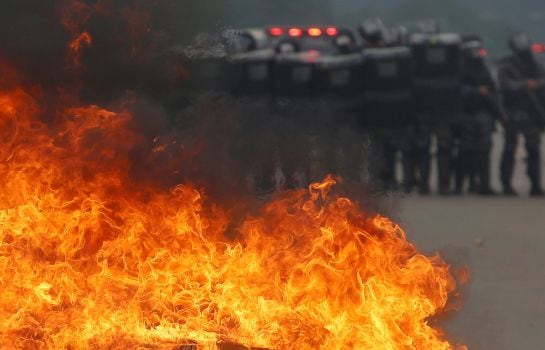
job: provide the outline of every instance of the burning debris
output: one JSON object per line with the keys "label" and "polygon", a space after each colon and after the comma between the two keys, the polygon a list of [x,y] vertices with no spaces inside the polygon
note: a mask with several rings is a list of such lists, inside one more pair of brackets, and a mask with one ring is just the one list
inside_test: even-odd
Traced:
{"label": "burning debris", "polygon": [[407,240],[404,230],[386,217],[364,213],[355,201],[332,192],[338,180],[330,176],[304,190],[294,190],[276,194],[255,213],[239,214],[190,181],[167,187],[135,174],[135,162],[152,165],[155,158],[174,147],[183,159],[184,147],[144,146],[149,140],[136,128],[129,101],[114,108],[75,102],[79,99],[55,96],[55,105],[49,105],[51,93],[31,84],[16,83],[0,80],[0,344],[0,348],[42,349],[223,349],[299,349],[464,349],[447,341],[441,331],[431,325],[431,320],[441,315],[449,306],[448,298],[457,288],[449,267],[439,256],[425,257]]}
{"label": "burning debris", "polygon": [[441,313],[455,284],[448,267],[439,257],[424,257],[408,242],[401,228],[384,217],[365,215],[352,200],[331,194],[336,181],[330,177],[306,190],[287,192],[268,202],[258,216],[249,216],[237,226],[235,239],[226,239],[226,229],[230,224],[229,212],[213,204],[213,200],[191,186],[182,184],[168,190],[161,190],[150,184],[133,182],[130,177],[128,150],[139,142],[139,136],[128,128],[131,116],[125,112],[113,112],[93,106],[66,109],[59,114],[57,122],[50,127],[39,120],[40,106],[31,94],[19,88],[1,93],[0,104],[2,139],[0,171],[4,180],[1,184],[0,277],[1,346],[5,348],[126,348],[138,345],[193,341],[202,349],[216,349],[216,343],[228,342],[269,349],[359,349],[376,348],[453,349],[440,332],[429,325],[429,318]]}

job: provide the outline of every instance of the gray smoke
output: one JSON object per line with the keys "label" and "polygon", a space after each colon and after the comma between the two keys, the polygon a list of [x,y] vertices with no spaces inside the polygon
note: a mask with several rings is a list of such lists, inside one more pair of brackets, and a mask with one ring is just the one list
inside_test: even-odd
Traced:
{"label": "gray smoke", "polygon": [[[310,181],[319,181],[328,173],[344,175],[342,169],[353,167],[355,174],[346,177],[340,190],[353,198],[366,199],[369,208],[383,208],[369,190],[372,186],[365,178],[364,169],[356,167],[364,161],[363,137],[350,124],[338,129],[334,111],[315,102],[287,100],[274,106],[269,98],[248,98],[242,100],[226,94],[207,91],[196,92],[183,90],[186,68],[182,62],[172,59],[173,48],[181,48],[198,56],[223,54],[224,48],[216,33],[226,24],[226,5],[220,0],[193,1],[187,0],[100,0],[96,1],[42,0],[6,0],[0,6],[0,39],[4,44],[0,51],[0,59],[24,74],[32,84],[39,84],[44,91],[43,98],[47,106],[44,118],[53,120],[57,106],[66,100],[59,91],[74,92],[78,104],[96,104],[110,109],[128,108],[134,116],[134,126],[147,140],[131,151],[133,176],[136,180],[152,182],[164,188],[183,182],[192,182],[223,203],[232,207],[252,205],[256,187],[260,195],[270,196],[275,189],[290,187],[285,168],[290,168],[301,176],[292,182],[303,186]],[[61,15],[73,8],[74,4],[92,9],[79,26],[92,36],[92,44],[82,49],[80,69],[71,66],[67,54],[67,43],[74,38],[62,22]],[[339,156],[339,143],[348,144],[353,155]],[[164,150],[159,153],[152,152],[158,147]]]}

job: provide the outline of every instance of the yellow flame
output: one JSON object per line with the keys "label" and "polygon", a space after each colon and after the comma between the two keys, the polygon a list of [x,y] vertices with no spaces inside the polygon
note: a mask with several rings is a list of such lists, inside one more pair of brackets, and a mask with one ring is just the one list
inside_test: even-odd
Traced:
{"label": "yellow flame", "polygon": [[117,113],[92,106],[64,110],[53,127],[39,121],[39,106],[27,92],[18,89],[0,94],[0,349],[90,349],[173,348],[182,344],[198,344],[199,349],[218,349],[235,342],[248,348],[313,350],[320,349],[456,349],[428,321],[444,309],[455,284],[447,265],[438,257],[425,257],[408,241],[402,229],[385,217],[366,215],[353,201],[330,193],[335,181],[331,176],[305,190],[284,193],[266,204],[258,216],[247,217],[234,232],[227,234],[231,217],[190,185],[180,185],[166,191],[147,184],[135,183],[129,176],[130,164],[126,153],[140,140],[127,126],[131,116],[125,112]]}

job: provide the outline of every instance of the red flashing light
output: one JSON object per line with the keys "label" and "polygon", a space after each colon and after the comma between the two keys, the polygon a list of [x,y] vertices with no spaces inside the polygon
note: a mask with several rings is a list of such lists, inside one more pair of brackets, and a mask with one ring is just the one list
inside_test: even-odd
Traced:
{"label": "red flashing light", "polygon": [[303,35],[303,30],[299,28],[290,28],[288,32],[289,36],[294,37],[299,37]]}
{"label": "red flashing light", "polygon": [[338,35],[338,29],[334,27],[330,27],[326,28],[326,34],[329,36],[334,36]]}
{"label": "red flashing light", "polygon": [[486,49],[482,48],[479,51],[479,56],[484,57],[488,56],[488,51]]}
{"label": "red flashing light", "polygon": [[310,37],[318,37],[322,35],[323,33],[322,29],[316,27],[312,27],[308,29],[307,32]]}
{"label": "red flashing light", "polygon": [[284,29],[280,27],[273,27],[269,29],[269,34],[276,37],[281,36],[284,34]]}
{"label": "red flashing light", "polygon": [[535,53],[543,53],[545,50],[545,46],[544,46],[540,44],[533,44],[532,47],[532,51]]}

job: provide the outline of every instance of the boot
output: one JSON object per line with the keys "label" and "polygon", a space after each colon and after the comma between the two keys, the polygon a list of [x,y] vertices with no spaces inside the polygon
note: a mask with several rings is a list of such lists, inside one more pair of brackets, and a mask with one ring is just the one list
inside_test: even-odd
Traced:
{"label": "boot", "polygon": [[419,156],[420,179],[419,180],[419,195],[429,195],[431,192],[429,187],[430,165],[430,157],[429,150],[425,149],[427,150],[422,150]]}
{"label": "boot", "polygon": [[507,196],[515,196],[518,194],[513,189],[511,185],[511,181],[513,173],[514,165],[514,151],[509,149],[505,149],[502,158],[500,168],[501,177],[501,181],[503,186],[503,194]]}
{"label": "boot", "polygon": [[514,190],[510,184],[504,184],[503,187],[503,195],[506,196],[518,196],[517,192]]}
{"label": "boot", "polygon": [[451,162],[451,156],[449,152],[445,150],[440,149],[438,153],[438,166],[439,188],[439,195],[451,195],[450,184],[451,170],[450,166]]}
{"label": "boot", "polygon": [[[479,191],[479,195],[484,196],[496,196],[497,194],[496,192],[489,187],[485,188],[481,188]],[[514,192],[512,188],[511,191],[513,191]]]}
{"label": "boot", "polygon": [[543,197],[545,196],[545,192],[539,187],[535,187],[533,185],[530,192],[530,196],[535,197]]}
{"label": "boot", "polygon": [[490,149],[487,149],[479,155],[478,160],[479,158],[478,165],[478,169],[480,184],[479,194],[485,196],[494,196],[498,194],[494,191],[493,191],[490,185]]}
{"label": "boot", "polygon": [[540,158],[540,153],[538,149],[527,149],[528,155],[528,175],[532,184],[531,188],[530,195],[534,197],[543,197],[544,193],[541,186]]}

